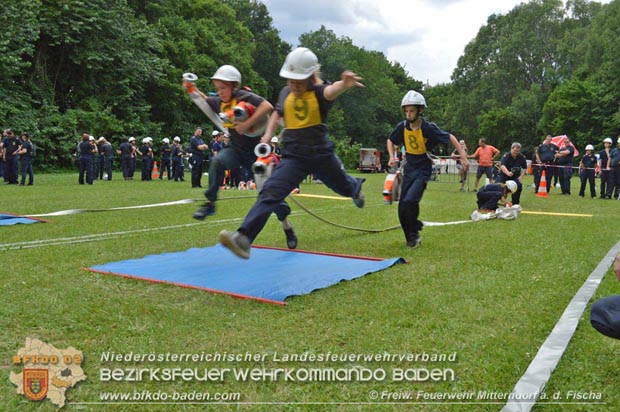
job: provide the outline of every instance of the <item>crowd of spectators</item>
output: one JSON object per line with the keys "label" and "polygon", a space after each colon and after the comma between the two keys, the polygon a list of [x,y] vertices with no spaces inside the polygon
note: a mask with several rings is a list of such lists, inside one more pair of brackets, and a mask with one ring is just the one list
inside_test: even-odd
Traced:
{"label": "crowd of spectators", "polygon": [[[33,161],[36,151],[36,146],[32,142],[28,132],[22,132],[19,137],[10,129],[4,129],[2,133],[2,138],[0,141],[0,175],[6,184],[18,184],[22,186],[27,185],[31,186],[34,184]],[[21,181],[18,179],[21,171]],[[28,183],[25,182],[28,177]]]}
{"label": "crowd of spectators", "polygon": [[[208,164],[220,151],[228,146],[228,138],[225,134],[214,130],[208,143],[194,144],[202,134],[202,128],[197,128],[192,136],[184,144],[181,137],[176,136],[171,140],[167,137],[156,143],[152,137],[143,137],[139,145],[134,137],[120,137],[120,144],[115,148],[110,140],[103,136],[97,138],[87,133],[83,133],[74,155],[79,175],[78,180],[79,184],[92,184],[97,180],[112,180],[114,170],[120,169],[124,180],[133,180],[138,170],[141,181],[150,181],[154,178],[179,182],[185,181],[185,173],[189,172],[193,176],[192,188],[202,187],[201,182],[204,170],[208,170]],[[243,187],[252,187],[247,182],[253,181],[251,172],[240,167],[233,170],[227,170],[221,183],[223,189]]]}

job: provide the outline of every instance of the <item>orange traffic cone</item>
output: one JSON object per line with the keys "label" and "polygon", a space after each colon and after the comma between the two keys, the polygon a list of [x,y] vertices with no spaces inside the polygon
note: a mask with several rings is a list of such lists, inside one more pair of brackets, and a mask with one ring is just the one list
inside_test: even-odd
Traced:
{"label": "orange traffic cone", "polygon": [[536,196],[541,197],[548,197],[546,177],[545,170],[543,170],[539,184],[538,192],[537,192]]}
{"label": "orange traffic cone", "polygon": [[154,162],[154,166],[152,172],[152,179],[158,179],[159,177],[159,171],[157,166],[157,162],[155,160]]}

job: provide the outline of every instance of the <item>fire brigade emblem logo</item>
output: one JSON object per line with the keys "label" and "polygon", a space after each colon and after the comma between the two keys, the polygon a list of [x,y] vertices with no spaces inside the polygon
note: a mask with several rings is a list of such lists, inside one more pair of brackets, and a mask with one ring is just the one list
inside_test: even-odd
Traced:
{"label": "fire brigade emblem logo", "polygon": [[39,401],[45,398],[47,394],[49,385],[49,369],[23,369],[23,381],[24,395],[29,399],[33,401]]}
{"label": "fire brigade emblem logo", "polygon": [[32,401],[42,401],[46,399],[60,408],[65,407],[67,391],[72,388],[80,381],[87,380],[82,367],[82,363],[84,359],[82,352],[72,347],[59,349],[36,338],[26,338],[26,343],[13,357],[13,367],[21,368],[20,372],[10,371],[9,379],[17,388],[17,393]]}

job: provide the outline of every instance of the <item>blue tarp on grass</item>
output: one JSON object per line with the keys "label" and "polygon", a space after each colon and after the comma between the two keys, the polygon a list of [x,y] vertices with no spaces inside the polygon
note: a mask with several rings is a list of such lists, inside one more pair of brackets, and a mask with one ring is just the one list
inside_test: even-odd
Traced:
{"label": "blue tarp on grass", "polygon": [[331,286],[343,280],[351,280],[405,261],[401,258],[381,259],[323,254],[319,253],[257,247],[252,247],[250,260],[240,259],[219,244],[208,248],[193,248],[186,251],[147,256],[143,258],[110,263],[96,266],[86,269],[94,272],[117,275],[199,289],[278,304],[283,304],[287,297],[307,294],[315,290]]}
{"label": "blue tarp on grass", "polygon": [[43,220],[16,215],[4,213],[0,213],[0,226],[7,225],[23,224],[27,224],[43,222]]}

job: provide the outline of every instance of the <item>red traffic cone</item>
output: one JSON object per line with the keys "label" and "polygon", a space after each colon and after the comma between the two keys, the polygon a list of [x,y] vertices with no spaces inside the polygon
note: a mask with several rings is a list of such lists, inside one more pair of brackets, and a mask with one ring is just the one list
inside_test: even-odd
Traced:
{"label": "red traffic cone", "polygon": [[543,170],[539,184],[538,192],[537,192],[536,196],[541,197],[548,197],[546,177],[545,170]]}

